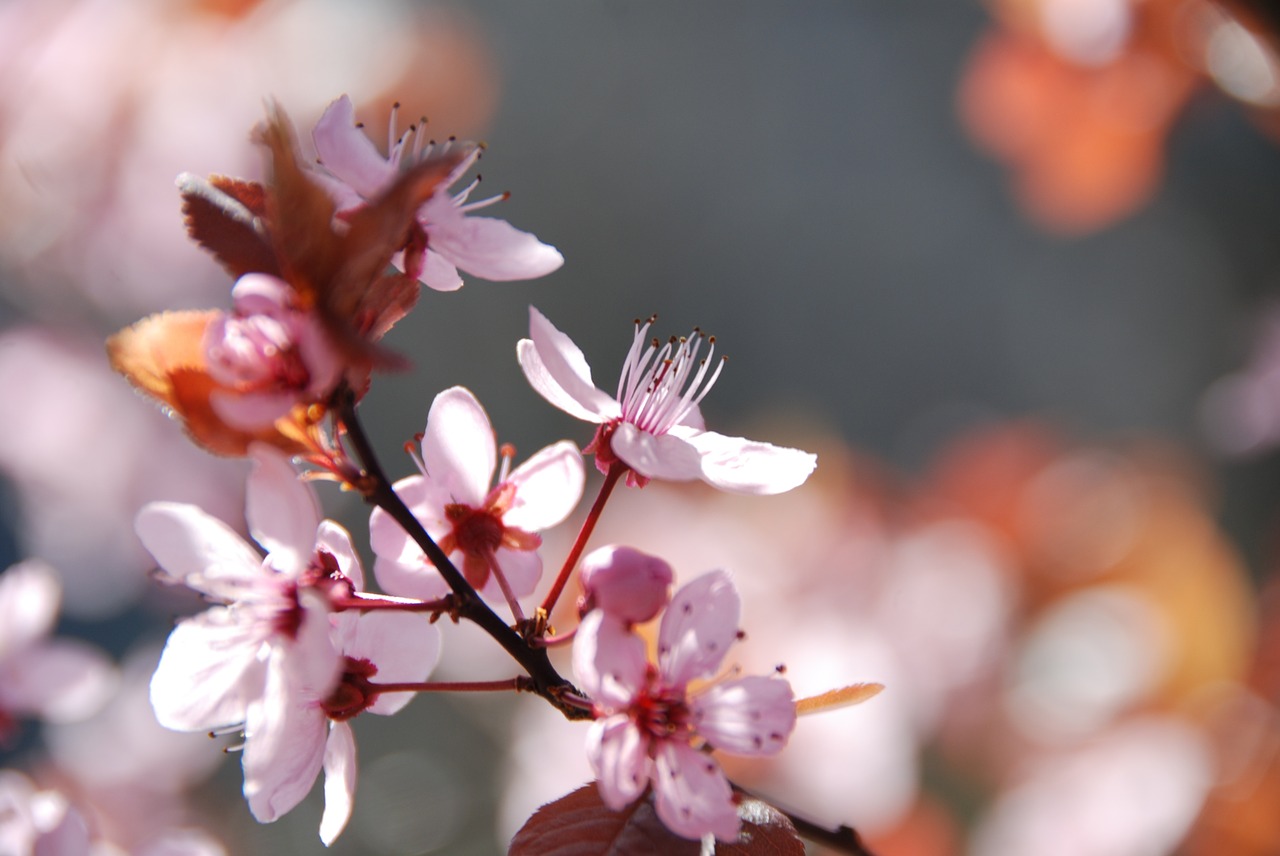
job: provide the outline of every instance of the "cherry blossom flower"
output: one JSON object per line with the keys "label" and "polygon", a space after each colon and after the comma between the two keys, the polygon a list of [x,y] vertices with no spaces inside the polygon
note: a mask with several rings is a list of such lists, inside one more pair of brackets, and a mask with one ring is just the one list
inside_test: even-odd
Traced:
{"label": "cherry blossom flower", "polygon": [[580,615],[598,609],[624,622],[641,623],[651,620],[670,601],[670,587],[674,576],[671,566],[662,559],[625,546],[608,546],[597,549],[583,558],[578,578],[584,591],[579,603]]}
{"label": "cherry blossom flower", "polygon": [[106,700],[114,686],[115,671],[103,654],[85,643],[68,639],[47,639],[56,619],[61,586],[53,569],[34,559],[9,567],[0,578],[0,745],[11,734],[18,716],[31,715],[54,721],[71,721],[91,714]]}
{"label": "cherry blossom flower", "polygon": [[377,198],[405,168],[456,146],[466,146],[466,155],[436,193],[418,210],[418,230],[410,237],[397,266],[435,290],[452,291],[463,285],[458,269],[492,281],[526,280],[548,274],[562,266],[563,258],[555,248],[499,219],[469,215],[502,199],[505,195],[472,202],[468,198],[479,182],[478,178],[454,195],[448,190],[477,162],[483,148],[476,144],[448,141],[442,145],[424,139],[424,124],[418,123],[397,139],[395,112],[391,115],[387,157],[382,156],[354,120],[354,107],[345,94],[330,104],[312,132],[319,161],[316,176],[338,205],[338,218]]}
{"label": "cherry blossom flower", "polygon": [[[588,451],[595,451],[597,467],[605,473],[616,459],[630,468],[629,483],[642,485],[652,478],[679,481],[699,479],[723,490],[754,494],[777,494],[801,485],[816,466],[816,456],[802,451],[706,431],[698,405],[717,380],[723,361],[707,376],[715,340],[695,329],[688,338],[673,339],[659,348],[657,340],[645,343],[653,319],[637,325],[634,339],[623,366],[615,398],[594,386],[587,361],[572,340],[552,325],[537,309],[530,307],[530,338],[521,340],[516,348],[519,362],[532,387],[553,405],[576,417],[600,426]],[[705,342],[709,347],[706,358],[698,357]]]}
{"label": "cherry blossom flower", "polygon": [[[401,480],[393,487],[445,552],[461,562],[461,570],[472,585],[488,597],[501,597],[506,587],[509,600],[532,593],[542,572],[539,531],[563,521],[581,498],[585,476],[580,454],[572,442],[562,441],[542,449],[509,474],[511,454],[504,446],[502,467],[493,486],[498,456],[493,428],[483,408],[470,391],[456,386],[437,395],[430,410],[422,442],[422,474]],[[430,599],[446,593],[447,586],[415,543],[388,514],[377,508],[370,518],[371,545],[378,558],[374,569],[380,585],[389,593]]]}
{"label": "cherry blossom flower", "polygon": [[[364,711],[385,715],[395,714],[413,698],[411,692],[379,692],[371,679],[387,685],[424,681],[439,660],[440,632],[425,615],[396,612],[371,612],[358,615],[347,612],[331,616],[334,639],[343,656],[341,678],[328,693],[296,682],[283,670],[275,679],[288,688],[286,704],[275,708],[265,698],[249,705],[245,726],[245,794],[257,819],[270,823],[296,806],[307,794],[322,768],[325,774],[325,807],[320,826],[320,837],[327,847],[335,840],[348,822],[353,806],[357,774],[354,734],[347,720]],[[351,582],[357,591],[364,587],[358,566],[351,566]]]}
{"label": "cherry blossom flower", "polygon": [[233,427],[248,430],[269,426],[298,403],[321,400],[333,389],[341,375],[342,359],[328,341],[318,318],[292,305],[295,292],[283,280],[264,274],[250,273],[240,277],[232,291],[233,311],[220,314],[206,329],[203,341],[209,376],[228,390],[211,393],[210,403],[220,418]]}
{"label": "cherry blossom flower", "polygon": [[347,570],[358,562],[346,531],[329,521],[320,522],[320,508],[312,491],[298,479],[286,458],[262,445],[251,450],[256,463],[247,485],[246,515],[253,538],[268,551],[265,558],[227,525],[190,504],[152,502],[139,511],[136,532],[166,574],[219,604],[178,624],[170,635],[151,683],[151,700],[159,723],[171,729],[205,731],[244,722],[250,703],[259,702],[278,710],[287,704],[285,676],[322,694],[332,688],[340,675],[341,659],[330,638],[327,603],[322,595],[304,584],[325,563]]}
{"label": "cherry blossom flower", "polygon": [[64,795],[54,790],[40,790],[23,774],[14,770],[0,770],[0,854],[88,854],[92,848],[88,827],[82,815],[72,806]]}
{"label": "cherry blossom flower", "polygon": [[692,839],[711,834],[726,842],[736,839],[739,821],[729,782],[706,750],[719,749],[751,757],[778,753],[795,726],[796,711],[790,683],[777,677],[751,676],[711,683],[690,692],[690,682],[714,677],[738,631],[740,596],[725,571],[713,571],[680,588],[660,621],[656,667],[647,660],[644,640],[603,609],[588,613],[577,630],[573,654],[574,674],[594,701],[596,718],[588,737],[588,757],[597,776],[602,801],[616,811],[640,796],[651,782],[658,815],[671,831]]}

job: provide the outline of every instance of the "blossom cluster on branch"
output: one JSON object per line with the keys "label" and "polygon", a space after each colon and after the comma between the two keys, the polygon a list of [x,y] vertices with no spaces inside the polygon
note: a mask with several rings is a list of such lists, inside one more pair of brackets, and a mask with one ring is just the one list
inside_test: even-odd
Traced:
{"label": "blossom cluster on branch", "polygon": [[[112,366],[179,420],[192,440],[213,453],[251,458],[245,501],[251,545],[226,523],[187,503],[151,502],[137,516],[136,532],[159,566],[161,580],[197,591],[210,606],[174,627],[151,681],[149,694],[159,722],[171,729],[241,734],[245,797],[254,818],[269,823],[297,806],[324,770],[323,842],[332,843],[350,818],[358,776],[352,719],[362,713],[394,714],[419,691],[517,691],[538,694],[568,719],[594,721],[584,740],[600,797],[587,810],[592,822],[632,824],[656,839],[735,842],[749,853],[798,848],[797,826],[853,853],[865,852],[851,828],[829,831],[765,806],[729,781],[714,754],[771,755],[784,749],[800,710],[860,702],[879,690],[865,683],[799,702],[782,672],[746,677],[723,664],[740,629],[740,597],[727,570],[715,569],[671,591],[676,573],[641,545],[586,548],[610,496],[620,482],[638,490],[652,481],[700,481],[729,493],[780,494],[804,483],[817,463],[812,453],[708,431],[699,406],[725,365],[713,359],[716,340],[699,330],[664,341],[649,336],[655,319],[637,321],[614,394],[597,388],[583,352],[538,310],[530,308],[529,336],[516,345],[518,361],[532,387],[552,405],[598,427],[586,449],[562,439],[517,466],[473,392],[456,386],[436,394],[421,438],[420,473],[394,481],[385,474],[357,412],[378,371],[404,365],[380,340],[415,307],[422,283],[439,292],[461,287],[461,272],[489,280],[531,279],[553,272],[564,261],[555,249],[500,219],[477,215],[506,196],[472,200],[479,178],[456,189],[483,152],[479,144],[428,140],[421,122],[399,134],[393,112],[385,155],[364,134],[345,95],[332,103],[311,134],[315,157],[306,155],[283,111],[275,107],[254,134],[269,156],[265,182],[185,175],[178,180],[189,234],[235,278],[229,310],[166,313],[141,320],[107,341]],[[511,657],[518,671],[503,680],[430,681],[442,648],[441,620],[474,623]],[[371,505],[368,534],[379,591],[369,591],[352,535],[324,516],[311,481],[333,480]],[[540,602],[529,601],[543,581],[542,532],[568,519],[585,493],[585,453],[603,476],[596,498]],[[542,809],[513,845],[513,853],[547,853],[576,834],[564,815],[584,810],[576,793]],[[579,625],[561,633],[548,618],[576,571],[580,576]],[[575,683],[557,671],[549,652],[572,641]],[[659,618],[654,656],[647,652],[650,623]]]}

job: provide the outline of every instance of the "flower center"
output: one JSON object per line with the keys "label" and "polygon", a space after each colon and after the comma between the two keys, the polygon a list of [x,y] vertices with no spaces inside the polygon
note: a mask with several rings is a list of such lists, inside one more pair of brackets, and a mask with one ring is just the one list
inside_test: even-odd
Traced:
{"label": "flower center", "polygon": [[271,624],[273,632],[290,640],[296,640],[303,618],[303,609],[298,598],[298,584],[292,581],[281,585],[280,595],[287,603],[272,616]]}
{"label": "flower center", "polygon": [[[637,321],[636,335],[621,372],[617,396],[622,412],[621,419],[649,433],[662,435],[681,422],[700,402],[715,383],[723,366],[724,358],[715,363],[715,367],[708,378],[709,364],[714,351],[715,339],[695,327],[688,337],[673,337],[662,345],[656,337],[646,343],[646,335],[656,317],[652,317],[642,325]],[[705,343],[707,350],[705,356],[699,356]]]}
{"label": "flower center", "polygon": [[450,504],[445,506],[445,516],[453,524],[453,537],[458,549],[465,553],[473,555],[490,555],[502,544],[505,528],[500,515],[492,513],[487,507],[478,509],[464,504]]}
{"label": "flower center", "polygon": [[693,734],[691,713],[684,692],[661,684],[657,679],[656,670],[650,665],[645,689],[638,693],[628,709],[628,715],[640,730],[656,740],[689,739]]}
{"label": "flower center", "polygon": [[377,692],[369,680],[377,673],[377,667],[365,658],[356,659],[351,657],[344,657],[344,673],[330,696],[320,705],[330,719],[344,721],[353,717],[369,707],[377,699]]}

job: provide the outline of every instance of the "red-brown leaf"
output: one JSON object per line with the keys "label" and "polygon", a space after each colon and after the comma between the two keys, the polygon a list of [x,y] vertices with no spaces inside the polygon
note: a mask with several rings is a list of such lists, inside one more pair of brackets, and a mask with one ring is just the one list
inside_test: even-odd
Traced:
{"label": "red-brown leaf", "polygon": [[[658,817],[650,795],[615,813],[600,801],[597,785],[591,783],[537,810],[515,837],[509,849],[509,856],[644,856],[663,854],[695,856],[701,852],[700,842],[682,838],[668,831]],[[747,799],[738,807],[743,823],[738,842],[730,844],[717,841],[715,853],[736,856],[803,856],[804,847],[789,819],[778,810],[756,799]]]}
{"label": "red-brown leaf", "polygon": [[179,187],[183,202],[182,210],[189,235],[201,246],[211,253],[231,276],[238,278],[246,273],[259,272],[279,276],[279,269],[270,241],[261,220],[263,196],[261,185],[218,176],[207,180],[188,174],[179,177]]}

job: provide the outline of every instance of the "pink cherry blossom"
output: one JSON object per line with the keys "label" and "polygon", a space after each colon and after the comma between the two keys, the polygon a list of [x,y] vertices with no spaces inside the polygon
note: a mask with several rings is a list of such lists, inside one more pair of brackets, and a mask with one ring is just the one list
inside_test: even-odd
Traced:
{"label": "pink cherry blossom", "polygon": [[458,269],[492,281],[524,280],[543,276],[561,267],[564,259],[556,249],[498,219],[469,215],[502,199],[505,195],[478,201],[467,201],[478,183],[478,178],[454,195],[449,190],[479,159],[482,147],[471,143],[426,141],[422,122],[397,138],[395,113],[391,115],[387,157],[382,156],[354,120],[354,107],[345,94],[330,104],[313,130],[313,141],[320,160],[315,175],[337,203],[339,218],[375,198],[393,182],[403,168],[456,146],[465,146],[466,155],[434,195],[420,209],[417,222],[422,232],[411,237],[398,266],[436,291],[454,291],[463,285]]}
{"label": "pink cherry blossom", "polygon": [[643,639],[603,609],[588,613],[577,630],[573,654],[575,676],[594,702],[596,718],[588,737],[588,757],[597,776],[602,801],[619,811],[652,784],[658,815],[667,827],[681,836],[698,839],[710,833],[725,841],[736,840],[739,821],[729,782],[707,750],[716,749],[753,756],[774,754],[782,748],[795,725],[796,711],[790,684],[779,677],[750,676],[712,683],[691,692],[689,682],[714,677],[737,634],[741,601],[727,573],[715,570],[678,589],[660,623],[656,666],[648,661]]}
{"label": "pink cherry blossom", "polygon": [[[493,486],[498,457],[494,432],[486,412],[470,391],[455,386],[437,395],[430,410],[422,442],[422,474],[396,482],[396,491],[446,553],[457,562],[470,583],[488,597],[502,597],[505,586],[511,600],[531,593],[541,576],[540,537],[536,533],[563,521],[581,498],[585,476],[580,454],[573,444],[565,440],[542,449],[509,474],[510,454],[504,454],[502,467]],[[381,586],[390,593],[427,599],[442,596],[448,588],[418,547],[389,515],[377,508],[370,518],[371,544],[378,557],[374,570]]]}
{"label": "pink cherry blossom", "polygon": [[327,603],[323,595],[305,587],[306,577],[333,560],[346,572],[358,564],[347,533],[331,521],[321,522],[319,504],[310,488],[299,480],[284,455],[263,446],[252,447],[255,466],[247,482],[246,515],[252,536],[268,551],[265,558],[226,524],[194,506],[169,502],[152,502],[139,511],[136,532],[169,578],[184,584],[218,604],[193,617],[180,621],[169,637],[151,684],[151,700],[159,723],[171,729],[205,731],[244,722],[250,705],[272,694],[267,703],[281,706],[279,675],[284,674],[321,694],[330,690],[340,675],[340,656],[330,638]]}
{"label": "pink cherry blossom", "polygon": [[74,808],[63,794],[54,790],[39,790],[23,773],[4,768],[0,773],[0,854],[64,854],[68,856],[79,856],[91,853],[92,847],[88,826],[83,816]]}
{"label": "pink cherry blossom", "polygon": [[579,576],[583,591],[578,610],[584,614],[596,608],[620,620],[629,623],[641,623],[653,619],[670,600],[670,588],[674,575],[670,565],[662,559],[625,546],[605,546],[594,551],[582,559]]}
{"label": "pink cherry blossom", "polygon": [[12,566],[0,578],[0,746],[7,740],[18,716],[34,716],[53,721],[71,721],[91,714],[105,701],[114,687],[115,671],[106,656],[87,644],[71,639],[47,639],[56,619],[61,588],[54,569],[34,559]]}
{"label": "pink cherry blossom", "polygon": [[[687,338],[673,339],[664,345],[645,341],[653,319],[638,325],[621,373],[615,398],[594,386],[588,362],[572,341],[532,306],[530,310],[530,338],[519,341],[516,354],[531,386],[553,405],[576,417],[600,426],[588,451],[595,451],[598,469],[606,473],[615,459],[630,467],[629,484],[643,484],[651,478],[679,481],[699,479],[723,490],[753,494],[777,494],[802,485],[816,465],[816,456],[802,451],[724,435],[705,430],[698,405],[717,380],[723,361],[707,377],[715,340],[696,329]],[[705,358],[700,356],[704,343],[709,347]]]}
{"label": "pink cherry blossom", "polygon": [[292,305],[293,290],[283,281],[267,274],[252,273],[241,277],[232,290],[233,311],[219,315],[207,328],[203,345],[210,376],[219,383],[234,389],[234,393],[214,392],[209,399],[218,416],[233,427],[248,430],[267,427],[297,404],[321,399],[333,389],[341,375],[342,360],[329,342],[318,317]]}

